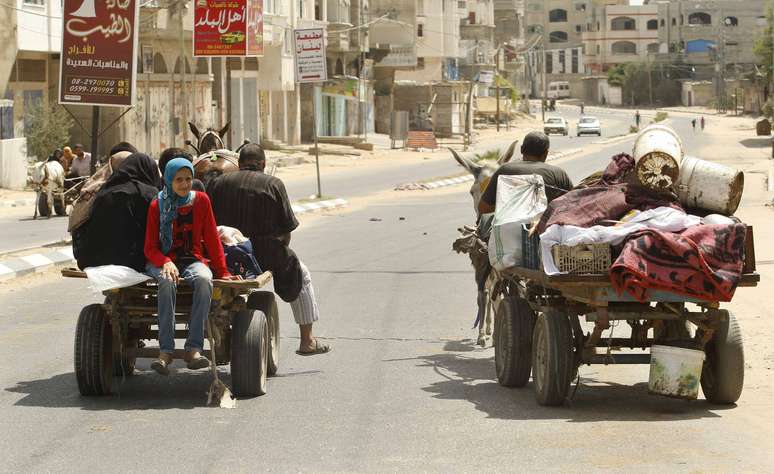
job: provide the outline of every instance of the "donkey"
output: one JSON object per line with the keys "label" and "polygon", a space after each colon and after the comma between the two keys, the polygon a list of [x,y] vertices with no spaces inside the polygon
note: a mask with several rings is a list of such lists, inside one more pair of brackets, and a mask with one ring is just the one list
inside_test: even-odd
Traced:
{"label": "donkey", "polygon": [[[472,265],[475,271],[475,279],[477,287],[477,316],[475,324],[479,331],[477,342],[480,346],[485,347],[488,339],[492,337],[492,303],[491,296],[494,279],[487,252],[483,251],[484,245],[480,243],[468,252]],[[457,162],[464,168],[473,175],[474,179],[470,190],[477,222],[479,217],[478,205],[482,195],[490,179],[499,166],[510,161],[513,157],[518,141],[516,139],[498,159],[496,163],[489,163],[479,164],[459,154],[454,149],[449,149]]]}
{"label": "donkey", "polygon": [[238,156],[236,153],[226,149],[223,138],[230,128],[230,123],[228,123],[220,130],[209,128],[202,132],[192,122],[188,122],[189,128],[197,140],[197,145],[194,146],[189,140],[185,143],[195,149],[198,155],[194,160],[195,177],[203,181],[205,185],[212,179],[222,174],[231,172],[238,171]]}
{"label": "donkey", "polygon": [[66,214],[66,207],[64,197],[64,191],[65,171],[61,164],[57,161],[47,161],[45,162],[38,162],[33,165],[29,166],[30,172],[30,181],[38,192],[38,198],[36,201],[36,206],[34,218],[36,218],[39,210],[42,217],[50,217],[53,212],[61,216]]}

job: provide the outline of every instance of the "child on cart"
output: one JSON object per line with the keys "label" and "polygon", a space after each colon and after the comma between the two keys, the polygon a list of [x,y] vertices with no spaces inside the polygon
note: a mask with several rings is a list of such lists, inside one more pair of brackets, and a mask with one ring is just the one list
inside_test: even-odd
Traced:
{"label": "child on cart", "polygon": [[[184,281],[194,289],[188,337],[185,343],[185,360],[188,368],[194,370],[208,368],[209,360],[202,354],[204,341],[204,329],[211,303],[213,274],[216,279],[234,279],[227,270],[222,246],[216,226],[210,201],[206,193],[192,191],[194,170],[190,161],[182,156],[168,161],[163,174],[164,188],[152,202],[148,211],[147,226],[144,250],[147,261],[146,272],[158,281],[158,298],[159,356],[150,367],[161,375],[168,375],[170,365],[174,359],[175,341],[175,307],[178,282]],[[211,260],[204,257],[205,253]]]}

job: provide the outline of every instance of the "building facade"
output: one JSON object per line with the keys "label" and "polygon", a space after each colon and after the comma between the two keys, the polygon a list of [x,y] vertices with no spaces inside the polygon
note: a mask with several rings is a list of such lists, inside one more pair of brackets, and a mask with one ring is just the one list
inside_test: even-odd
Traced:
{"label": "building facade", "polygon": [[598,5],[591,9],[587,30],[582,33],[585,68],[589,74],[595,75],[605,73],[613,66],[630,62],[643,62],[648,60],[648,54],[658,53],[659,49],[658,20],[658,8],[655,4],[637,6],[629,5]]}

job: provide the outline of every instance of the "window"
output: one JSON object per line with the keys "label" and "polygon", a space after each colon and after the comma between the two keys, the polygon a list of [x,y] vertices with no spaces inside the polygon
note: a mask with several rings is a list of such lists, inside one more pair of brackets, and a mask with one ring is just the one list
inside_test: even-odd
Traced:
{"label": "window", "polygon": [[665,27],[665,20],[663,19],[660,20],[660,25],[662,28]]}
{"label": "window", "polygon": [[563,9],[554,9],[549,12],[549,22],[567,22],[567,11]]}
{"label": "window", "polygon": [[688,17],[688,25],[711,25],[712,23],[711,16],[704,12],[697,12],[691,13]]}
{"label": "window", "polygon": [[657,43],[651,43],[647,45],[647,52],[650,53],[658,53],[659,51],[659,44]]}
{"label": "window", "polygon": [[733,16],[729,16],[724,19],[724,22],[725,26],[730,27],[734,27],[738,26],[738,18]]}
{"label": "window", "polygon": [[586,4],[584,3],[579,3],[581,4],[576,4],[575,7],[576,11],[586,11]]}
{"label": "window", "polygon": [[571,73],[576,74],[579,72],[579,49],[575,48],[571,50]]}
{"label": "window", "polygon": [[581,33],[582,29],[581,25],[576,25],[575,27],[576,33]]}
{"label": "window", "polygon": [[29,5],[42,6],[45,4],[45,0],[23,0],[23,4],[25,5]]}
{"label": "window", "polygon": [[539,25],[531,25],[527,27],[527,32],[531,34],[533,34],[537,33],[541,30],[541,26]]}
{"label": "window", "polygon": [[424,37],[423,30],[424,25],[420,23],[420,24],[417,25],[417,37]]}
{"label": "window", "polygon": [[611,22],[611,28],[613,31],[632,30],[636,30],[636,24],[634,19],[627,17],[616,17]]}
{"label": "window", "polygon": [[629,41],[619,41],[612,44],[612,53],[617,54],[627,54],[631,55],[633,54],[637,54],[636,43]]}
{"label": "window", "polygon": [[553,56],[551,52],[546,52],[545,55],[545,71],[548,75],[553,73]]}
{"label": "window", "polygon": [[677,26],[676,18],[672,18],[671,22],[672,26]]}
{"label": "window", "polygon": [[598,56],[601,52],[601,48],[600,45],[596,45],[596,53]]}
{"label": "window", "polygon": [[18,79],[19,82],[46,82],[46,60],[26,59],[17,59],[16,63]]}
{"label": "window", "polygon": [[566,53],[563,49],[558,52],[559,72],[561,73],[565,73],[567,72],[566,67]]}
{"label": "window", "polygon": [[560,43],[567,42],[568,40],[568,36],[566,32],[559,31],[555,31],[550,33],[549,37],[549,41],[552,43]]}
{"label": "window", "polygon": [[653,19],[647,21],[647,30],[654,30],[658,29],[658,20]]}

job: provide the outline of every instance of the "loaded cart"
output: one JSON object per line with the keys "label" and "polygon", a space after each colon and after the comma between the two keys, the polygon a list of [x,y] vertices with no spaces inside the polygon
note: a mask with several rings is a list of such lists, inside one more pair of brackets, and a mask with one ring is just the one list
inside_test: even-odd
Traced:
{"label": "loaded cart", "polygon": [[[651,291],[647,302],[638,301],[627,293],[620,294],[614,290],[608,273],[599,271],[592,273],[547,275],[542,271],[536,251],[531,258],[526,254],[534,250],[525,239],[525,259],[522,265],[496,273],[495,329],[494,336],[496,376],[501,385],[520,388],[527,384],[531,373],[537,402],[543,405],[559,405],[563,403],[580,366],[584,364],[651,364],[650,392],[680,398],[695,399],[700,384],[708,401],[723,404],[734,403],[741,395],[744,375],[744,357],[739,324],[732,313],[719,307],[719,302],[692,298],[665,291]],[[759,277],[755,270],[751,228],[746,243],[744,271],[738,286],[749,287],[758,285]],[[682,351],[699,355],[698,367],[692,372],[686,359],[672,360],[668,351]],[[629,327],[632,335],[622,338],[623,327],[603,337],[603,332],[625,322]],[[586,248],[586,263],[594,258],[593,249]],[[591,326],[584,330],[581,321],[582,316]],[[658,361],[654,361],[657,350],[661,350]]]}
{"label": "loaded cart", "polygon": [[[158,347],[146,347],[143,341],[158,339],[157,318],[157,283],[151,280],[128,287],[104,291],[105,302],[84,306],[77,321],[74,351],[75,372],[80,393],[84,395],[107,395],[111,393],[113,378],[133,376],[136,358],[154,358],[158,356]],[[268,284],[273,276],[266,272],[251,280],[213,280],[213,297],[207,325],[209,340],[214,342],[214,349],[205,350],[204,354],[218,365],[231,364],[232,387],[235,395],[246,397],[266,394],[266,377],[277,373],[279,350],[279,321],[276,301],[273,292],[257,291]],[[186,285],[179,285],[175,316],[177,324],[188,323],[192,303],[192,289]],[[86,278],[86,273],[73,269],[63,269],[62,276],[74,278]],[[185,331],[176,329],[176,338],[185,338]],[[174,355],[177,360],[183,357],[183,350],[177,349]]]}

